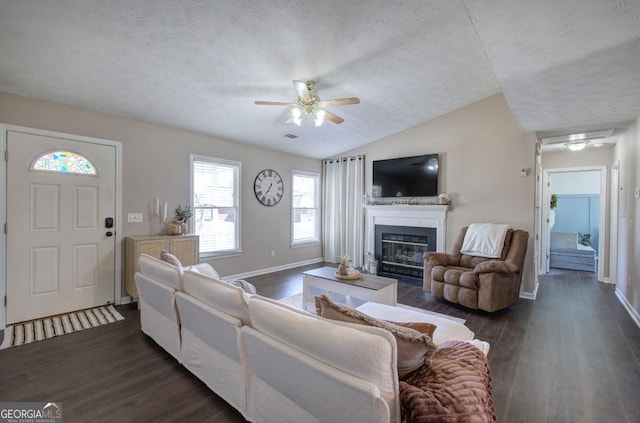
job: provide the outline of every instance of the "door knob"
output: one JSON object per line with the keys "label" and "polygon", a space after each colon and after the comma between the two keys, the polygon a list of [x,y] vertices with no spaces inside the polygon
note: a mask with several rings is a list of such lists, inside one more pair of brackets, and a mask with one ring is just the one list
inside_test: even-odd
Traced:
{"label": "door knob", "polygon": [[110,231],[107,231],[106,234],[107,237],[110,237],[114,234]]}

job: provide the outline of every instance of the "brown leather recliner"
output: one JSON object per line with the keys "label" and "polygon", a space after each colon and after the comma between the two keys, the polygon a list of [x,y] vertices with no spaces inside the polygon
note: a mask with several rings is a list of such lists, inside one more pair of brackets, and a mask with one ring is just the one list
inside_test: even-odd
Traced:
{"label": "brown leather recliner", "polygon": [[523,230],[508,229],[500,259],[492,259],[481,257],[465,255],[460,252],[468,227],[463,227],[454,243],[451,254],[432,252],[425,253],[423,284],[423,290],[433,295],[472,309],[479,309],[490,312],[505,308],[518,301],[522,279],[523,265],[527,249],[529,233]]}

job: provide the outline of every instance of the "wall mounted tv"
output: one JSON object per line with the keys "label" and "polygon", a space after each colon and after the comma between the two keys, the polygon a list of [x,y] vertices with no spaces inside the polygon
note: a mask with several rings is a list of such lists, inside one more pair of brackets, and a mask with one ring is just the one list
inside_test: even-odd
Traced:
{"label": "wall mounted tv", "polygon": [[438,154],[425,155],[374,161],[372,172],[373,176],[372,193],[372,197],[425,197],[438,195],[438,173],[439,165]]}

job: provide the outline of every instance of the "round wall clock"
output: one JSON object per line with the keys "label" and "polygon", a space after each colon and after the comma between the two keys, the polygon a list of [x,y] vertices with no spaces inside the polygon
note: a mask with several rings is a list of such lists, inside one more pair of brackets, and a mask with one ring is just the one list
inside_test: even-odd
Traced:
{"label": "round wall clock", "polygon": [[280,201],[284,193],[284,187],[282,178],[275,170],[269,169],[263,169],[256,177],[254,183],[254,192],[258,201],[265,206],[274,206]]}

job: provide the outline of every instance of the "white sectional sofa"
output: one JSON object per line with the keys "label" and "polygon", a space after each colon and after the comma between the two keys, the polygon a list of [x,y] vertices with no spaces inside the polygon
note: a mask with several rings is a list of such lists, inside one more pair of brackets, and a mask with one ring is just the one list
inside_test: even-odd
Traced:
{"label": "white sectional sofa", "polygon": [[[142,331],[147,334],[218,395],[239,411],[247,420],[257,422],[400,422],[401,418],[396,339],[385,329],[329,320],[260,296],[248,294],[240,288],[218,279],[214,270],[207,265],[184,270],[149,256],[141,255],[136,280],[139,294]],[[472,341],[486,354],[489,345],[485,342],[473,340],[474,334],[462,324],[444,319],[438,322],[433,337],[439,343],[455,340]],[[438,318],[410,310],[368,303],[364,305],[365,314],[398,317],[397,321],[431,322]]]}

